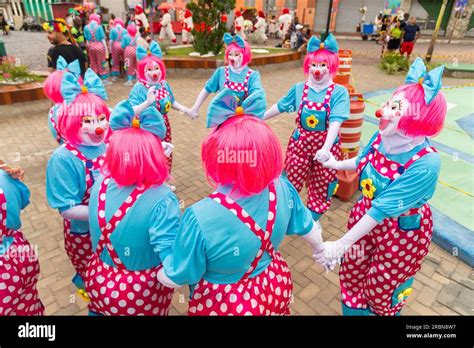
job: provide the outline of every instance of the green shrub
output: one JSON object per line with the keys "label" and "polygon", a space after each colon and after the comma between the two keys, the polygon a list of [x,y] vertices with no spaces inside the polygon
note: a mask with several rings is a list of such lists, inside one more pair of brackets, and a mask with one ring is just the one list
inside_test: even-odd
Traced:
{"label": "green shrub", "polygon": [[388,74],[392,75],[401,72],[407,72],[410,64],[408,60],[403,56],[398,53],[389,53],[384,55],[380,63],[380,68]]}

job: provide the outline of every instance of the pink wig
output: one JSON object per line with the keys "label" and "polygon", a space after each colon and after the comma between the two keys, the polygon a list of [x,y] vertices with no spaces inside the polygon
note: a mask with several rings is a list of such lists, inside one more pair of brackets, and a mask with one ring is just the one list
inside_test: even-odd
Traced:
{"label": "pink wig", "polygon": [[145,66],[150,65],[154,62],[158,63],[159,66],[162,73],[161,80],[160,82],[166,79],[166,69],[164,64],[162,60],[152,55],[149,55],[142,59],[142,60],[138,61],[137,67],[138,77],[141,81],[146,79],[145,74]]}
{"label": "pink wig", "polygon": [[89,22],[92,22],[93,21],[100,25],[101,23],[101,19],[99,15],[94,13],[89,15]]}
{"label": "pink wig", "polygon": [[62,79],[65,71],[60,70],[56,70],[49,75],[45,81],[43,90],[47,98],[51,100],[54,104],[62,103],[64,100],[60,90],[61,84]]}
{"label": "pink wig", "polygon": [[283,166],[282,148],[278,139],[269,126],[261,120],[252,116],[245,115],[232,117],[223,123],[204,140],[201,149],[202,162],[208,179],[213,186],[222,185],[232,185],[231,193],[237,196],[250,196],[261,192],[274,180],[280,176]]}
{"label": "pink wig", "polygon": [[115,180],[118,185],[123,186],[137,185],[138,186],[161,185],[169,178],[169,174],[167,161],[163,151],[161,141],[158,137],[147,131],[139,128],[128,128],[115,131],[111,137],[106,153],[104,165],[102,169],[105,175],[109,175]]}
{"label": "pink wig", "polygon": [[252,58],[251,48],[247,41],[245,41],[243,49],[234,42],[228,45],[225,51],[225,64],[228,64],[228,57],[230,53],[230,51],[234,49],[242,53],[243,57],[243,59],[242,64],[245,65],[249,64],[251,62]]}
{"label": "pink wig", "polygon": [[[50,99],[53,103],[57,104],[58,103],[62,103],[64,100],[60,90],[62,79],[64,74],[64,70],[56,70],[49,75],[45,81],[43,90],[48,99]],[[82,86],[83,81],[82,77],[79,77],[79,82]]]}
{"label": "pink wig", "polygon": [[337,53],[334,53],[324,49],[320,49],[316,51],[307,54],[304,60],[303,66],[304,74],[307,75],[309,74],[309,70],[312,63],[320,63],[327,62],[328,66],[332,79],[336,76],[339,65],[339,57]]}
{"label": "pink wig", "polygon": [[447,110],[447,103],[444,94],[440,91],[428,106],[426,104],[424,98],[424,92],[422,86],[419,84],[406,84],[408,85],[403,85],[396,90],[393,95],[400,93],[404,93],[407,100],[409,102],[408,115],[403,115],[398,124],[398,129],[408,136],[415,137],[420,136],[433,137],[439,134],[443,127]]}
{"label": "pink wig", "polygon": [[64,102],[58,112],[58,127],[60,132],[67,142],[69,142],[74,145],[79,145],[82,141],[80,131],[82,123],[82,117],[87,116],[91,116],[104,114],[109,121],[110,111],[105,102],[105,101],[96,95],[91,93],[81,93],[76,98],[69,106]]}
{"label": "pink wig", "polygon": [[137,28],[135,24],[132,23],[127,26],[127,31],[129,35],[133,38],[136,36],[137,32]]}
{"label": "pink wig", "polygon": [[114,21],[114,28],[117,24],[121,24],[120,25],[123,29],[125,26],[124,22],[123,24],[123,19],[121,18],[115,18]]}

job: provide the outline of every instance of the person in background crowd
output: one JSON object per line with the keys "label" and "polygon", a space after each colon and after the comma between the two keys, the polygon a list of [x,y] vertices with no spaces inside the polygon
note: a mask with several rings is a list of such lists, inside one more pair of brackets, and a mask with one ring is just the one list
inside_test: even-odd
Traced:
{"label": "person in background crowd", "polygon": [[400,27],[400,22],[396,16],[394,19],[394,26],[390,31],[389,33],[390,39],[388,43],[387,48],[389,52],[393,52],[394,50],[398,50],[400,46],[400,42],[402,33],[402,31]]}
{"label": "person in background crowd", "polygon": [[277,28],[277,24],[275,15],[272,15],[272,17],[269,23],[268,28],[269,33],[269,37],[274,39],[275,37],[276,39]]}
{"label": "person in background crowd", "polygon": [[416,17],[411,17],[408,23],[406,23],[402,28],[403,32],[401,41],[400,52],[403,55],[407,55],[408,60],[413,52],[414,46],[420,35],[420,27],[416,23]]}
{"label": "person in background crowd", "polygon": [[111,30],[114,26],[114,22],[116,18],[116,17],[113,13],[112,15],[111,13],[110,18],[108,22],[109,26],[109,31],[111,31]]}
{"label": "person in background crowd", "polygon": [[86,44],[84,36],[82,21],[83,20],[79,17],[75,17],[73,21],[73,26],[71,29],[71,33],[75,40],[77,44],[81,49],[85,55],[87,55]]}
{"label": "person in background crowd", "polygon": [[382,19],[382,23],[381,28],[379,42],[382,46],[380,57],[382,58],[384,54],[387,43],[387,32],[390,22],[389,16],[388,15],[384,15]]}
{"label": "person in background crowd", "polygon": [[151,39],[150,36],[145,27],[140,27],[139,31],[139,35],[137,39],[137,46],[141,46],[148,50],[149,46],[149,43]]}
{"label": "person in background crowd", "polygon": [[48,70],[51,72],[55,71],[58,58],[61,56],[65,59],[67,63],[70,63],[77,59],[79,62],[81,70],[81,76],[84,76],[85,72],[87,59],[83,52],[79,47],[68,41],[69,37],[73,43],[74,41],[66,25],[65,21],[62,19],[43,23],[43,28],[47,33],[49,42],[54,46],[50,48],[47,54],[48,62]]}
{"label": "person in background crowd", "polygon": [[304,31],[304,29],[303,25],[299,24],[297,24],[295,28],[296,28],[296,34],[297,38],[296,45],[295,49],[302,53],[302,51],[306,52],[307,41],[308,42],[309,41],[309,37],[307,37],[306,33],[302,32]]}

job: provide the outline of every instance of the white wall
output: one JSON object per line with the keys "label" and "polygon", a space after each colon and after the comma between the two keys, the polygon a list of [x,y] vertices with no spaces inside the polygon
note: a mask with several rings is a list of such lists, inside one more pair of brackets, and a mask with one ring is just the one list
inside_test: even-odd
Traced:
{"label": "white wall", "polygon": [[100,5],[109,9],[109,14],[113,14],[118,18],[122,18],[123,20],[127,11],[126,4],[127,3],[123,0],[100,0]]}

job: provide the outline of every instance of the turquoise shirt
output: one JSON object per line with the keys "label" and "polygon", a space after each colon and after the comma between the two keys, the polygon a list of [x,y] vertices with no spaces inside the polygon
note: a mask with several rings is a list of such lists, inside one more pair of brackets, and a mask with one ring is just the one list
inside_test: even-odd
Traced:
{"label": "turquoise shirt", "polygon": [[[58,209],[61,213],[76,205],[81,205],[86,189],[85,167],[82,161],[80,160],[63,146],[59,146],[53,153],[47,165],[46,176],[46,195],[48,203],[52,209]],[[87,159],[94,159],[105,153],[105,143],[97,147],[91,146],[77,146],[78,150],[82,152]],[[89,231],[89,225],[88,221],[71,220],[71,231],[77,233],[85,233]],[[94,180],[99,176],[99,170],[93,171]]]}
{"label": "turquoise shirt", "polygon": [[122,38],[121,43],[123,49],[124,49],[128,46],[133,45],[131,46],[136,46],[136,40],[133,40],[131,36],[127,33],[125,33]]}
{"label": "turquoise shirt", "polygon": [[[105,39],[105,33],[103,27],[95,22],[92,22],[84,27],[84,36],[87,42],[99,42]],[[94,32],[95,30],[95,40],[92,39],[92,32]]]}
{"label": "turquoise shirt", "polygon": [[[155,102],[154,106],[157,108],[160,113],[164,115],[168,113],[170,109],[172,104],[175,102],[175,98],[170,86],[166,81],[161,81],[163,82],[157,85],[156,86],[157,91],[163,87],[169,92],[169,97],[165,98],[160,101],[159,105]],[[136,82],[131,91],[129,95],[129,101],[133,107],[141,104],[146,101],[148,90],[144,84],[140,82]]]}
{"label": "turquoise shirt", "polygon": [[[350,114],[350,101],[349,94],[346,88],[340,85],[336,84],[330,100],[330,107],[331,111],[329,119],[329,122],[343,122],[349,118]],[[277,104],[280,113],[287,112],[287,113],[298,112],[302,98],[305,82],[301,82],[293,85],[289,90],[286,95],[279,100]],[[327,89],[317,92],[313,89],[309,87],[308,96],[308,101],[319,103],[323,102],[326,95]]]}
{"label": "turquoise shirt", "polygon": [[[166,275],[174,282],[181,285],[198,283],[201,278],[213,283],[226,284],[238,282],[249,268],[261,245],[259,240],[250,229],[246,226],[232,213],[226,208],[209,198],[205,198],[186,209],[173,248],[172,254],[165,259],[163,263]],[[277,194],[277,208],[276,219],[271,239],[272,244],[277,250],[286,235],[303,235],[309,233],[313,226],[311,212],[305,207],[293,185],[284,176],[275,182]],[[247,211],[259,225],[265,228],[268,214],[269,192],[266,188],[262,193],[249,197],[236,199],[237,203]],[[267,268],[271,261],[270,255],[265,253],[250,277],[258,275]],[[229,192],[229,187],[222,187],[217,190],[225,194]]]}
{"label": "turquoise shirt", "polygon": [[[159,266],[164,258],[169,255],[178,230],[181,213],[178,199],[166,184],[152,187],[141,196],[125,215],[120,223],[111,235],[111,242],[120,259],[128,270],[144,270]],[[133,190],[135,186],[120,187],[112,179],[107,187],[105,217],[108,222],[113,215]],[[101,233],[98,221],[98,196],[103,177],[100,177],[95,183],[91,193],[89,208],[89,218],[91,237],[93,249],[96,250]],[[107,264],[114,265],[108,250],[104,249],[100,258]]]}
{"label": "turquoise shirt", "polygon": [[120,29],[116,27],[112,29],[110,33],[110,40],[114,42],[116,41],[121,43],[125,29],[120,27]]}
{"label": "turquoise shirt", "polygon": [[[441,163],[439,154],[435,152],[426,155],[415,161],[405,172],[386,187],[386,178],[379,175],[370,175],[375,187],[380,190],[372,201],[372,206],[366,213],[380,223],[387,218],[394,218],[399,216],[412,208],[417,208],[428,202],[434,194],[437,184]],[[422,149],[430,145],[427,138],[423,143],[417,146],[410,151],[398,154],[391,154],[387,155],[382,140],[378,150],[389,159],[397,162],[403,165]],[[366,156],[377,136],[379,132],[376,132],[367,145],[357,158],[356,162],[358,166],[361,159]],[[361,174],[361,180],[368,177],[370,169],[368,163]]]}
{"label": "turquoise shirt", "polygon": [[[21,211],[29,204],[30,192],[26,185],[20,181],[12,178],[3,170],[0,170],[0,188],[3,190],[7,204],[7,213],[6,224],[7,228],[14,230],[20,230],[21,226],[21,218],[20,220]],[[12,237],[3,237],[0,246],[0,255],[3,255],[14,241]]]}
{"label": "turquoise shirt", "polygon": [[[205,88],[208,93],[216,93],[220,91],[224,88],[225,79],[225,66],[216,69],[210,79],[205,83]],[[249,78],[249,94],[252,94],[255,90],[263,88],[261,82],[260,75],[258,71],[252,71],[252,72]],[[229,77],[230,81],[238,83],[243,83],[249,69],[250,68],[246,67],[239,73],[235,73],[229,67]]]}
{"label": "turquoise shirt", "polygon": [[[58,103],[59,104],[56,104],[51,107],[50,112],[52,112],[53,118],[55,121],[57,126],[58,120],[58,115],[57,113],[62,104]],[[57,138],[57,133],[51,121],[50,115],[48,112],[48,126],[53,137],[55,141],[57,141],[56,136]],[[61,140],[60,143],[61,144],[65,141]]]}

